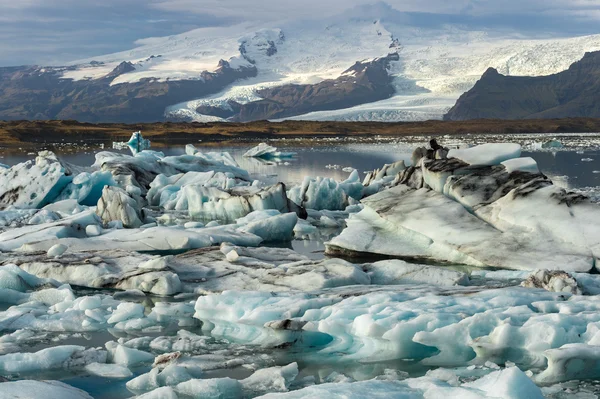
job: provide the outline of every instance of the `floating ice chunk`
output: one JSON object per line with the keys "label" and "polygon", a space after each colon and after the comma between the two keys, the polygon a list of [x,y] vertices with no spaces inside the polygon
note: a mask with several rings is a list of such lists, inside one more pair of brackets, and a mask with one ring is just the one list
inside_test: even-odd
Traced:
{"label": "floating ice chunk", "polygon": [[471,165],[497,165],[507,160],[520,157],[521,151],[521,147],[519,144],[503,143],[488,143],[465,149],[451,149],[448,154],[448,158],[457,158]]}
{"label": "floating ice chunk", "polygon": [[91,363],[85,366],[86,371],[99,376],[107,378],[130,378],[133,374],[127,367],[114,364],[98,363]]}
{"label": "floating ice chunk", "polygon": [[541,288],[555,292],[566,292],[581,295],[581,290],[578,286],[578,282],[573,276],[566,272],[557,270],[553,271],[543,270],[536,270],[520,285],[531,288]]}
{"label": "floating ice chunk", "polygon": [[85,230],[88,237],[96,237],[102,234],[103,230],[101,226],[97,225],[88,225]]}
{"label": "floating ice chunk", "polygon": [[488,205],[475,209],[476,217],[462,205],[439,193],[428,189],[413,190],[403,184],[381,192],[363,200],[365,207],[360,213],[349,216],[346,230],[326,244],[328,254],[365,252],[406,257],[422,257],[477,266],[484,265],[516,269],[546,269],[553,270],[566,268],[570,271],[585,272],[593,267],[596,248],[600,249],[599,208],[585,200],[542,182],[541,186],[515,188],[506,195]]}
{"label": "floating ice chunk", "polygon": [[274,216],[278,216],[282,213],[275,209],[266,209],[264,210],[260,210],[254,211],[241,218],[236,219],[236,223],[239,225],[244,225],[252,222],[264,220]]}
{"label": "floating ice chunk", "polygon": [[119,304],[117,308],[113,313],[111,317],[108,319],[108,323],[114,324],[125,320],[142,317],[144,314],[144,309],[143,305],[136,303],[128,302],[124,302]]}
{"label": "floating ice chunk", "polygon": [[[235,225],[211,227],[207,226],[201,229],[188,229],[159,226],[145,229],[120,229],[105,231],[101,236],[84,238],[60,238],[46,237],[42,234],[32,236],[37,240],[24,237],[6,242],[0,242],[0,251],[5,248],[16,249],[22,244],[21,251],[47,251],[53,244],[62,243],[69,246],[71,252],[115,250],[138,251],[168,251],[201,248],[217,245],[223,242],[229,242],[236,245],[249,246],[258,246],[263,239],[256,235],[240,231]],[[1,238],[5,234],[0,234]]]}
{"label": "floating ice chunk", "polygon": [[429,284],[443,286],[468,285],[469,279],[466,273],[456,271],[435,266],[430,266],[413,264],[398,260],[385,260],[369,264],[364,265],[363,268],[370,276],[372,284],[384,285],[405,284]]}
{"label": "floating ice chunk", "polygon": [[13,399],[17,398],[24,399],[36,399],[42,396],[46,399],[93,399],[90,395],[83,391],[58,381],[47,381],[21,380],[20,381],[6,382],[0,384],[0,399]]}
{"label": "floating ice chunk", "polygon": [[139,217],[141,217],[139,204],[122,189],[117,187],[107,187],[102,190],[102,195],[98,202],[96,212],[105,223],[113,221],[121,221],[124,227],[136,228],[143,224]]}
{"label": "floating ice chunk", "polygon": [[252,187],[239,187],[229,192],[223,191],[217,188],[194,185],[185,186],[178,194],[178,198],[175,210],[187,210],[191,218],[203,220],[215,220],[232,221],[241,218],[254,211],[272,209],[284,213],[295,211],[289,202],[285,191],[285,187],[281,182],[273,186],[263,189]]}
{"label": "floating ice chunk", "polygon": [[[88,208],[81,205],[74,199],[67,199],[54,202],[45,206],[42,210],[58,213],[62,217],[66,217],[82,212]],[[97,201],[93,205],[95,206]]]}
{"label": "floating ice chunk", "polygon": [[54,222],[61,219],[61,217],[58,213],[42,209],[35,214],[32,218],[27,221],[27,224],[31,225],[35,225]]}
{"label": "floating ice chunk", "polygon": [[112,342],[106,342],[106,346],[110,354],[110,361],[116,364],[129,367],[138,365],[144,363],[151,363],[154,359],[153,355],[147,352],[127,347],[123,345]]}
{"label": "floating ice chunk", "polygon": [[550,349],[544,352],[544,356],[548,359],[548,368],[534,378],[538,383],[553,383],[572,380],[597,379],[600,375],[600,347],[584,344],[567,344],[555,349]]}
{"label": "floating ice chunk", "polygon": [[237,186],[248,186],[249,182],[240,179],[236,179],[234,175],[228,172],[226,173],[209,171],[207,172],[190,172],[169,176],[163,174],[159,174],[150,185],[147,196],[148,201],[150,205],[159,206],[169,209],[174,209],[177,202],[178,192],[184,187],[190,185],[195,185],[207,187],[214,187],[223,190],[229,190]]}
{"label": "floating ice chunk", "polygon": [[296,237],[303,237],[309,235],[314,234],[318,232],[318,228],[307,221],[302,219],[298,219],[297,223],[294,228],[294,233]]}
{"label": "floating ice chunk", "polygon": [[135,155],[140,152],[146,150],[150,149],[151,143],[149,139],[144,139],[140,131],[133,133],[129,141],[126,143],[130,149],[133,155]]}
{"label": "floating ice chunk", "polygon": [[127,382],[127,388],[135,392],[140,391],[149,391],[154,390],[160,387],[170,386],[174,386],[194,378],[190,375],[185,367],[182,367],[175,364],[169,364],[162,370],[155,366],[150,372],[141,375]]}
{"label": "floating ice chunk", "polygon": [[242,397],[242,384],[237,380],[229,378],[216,378],[212,379],[193,379],[179,384],[174,388],[178,395],[184,395],[206,399],[237,399]]}
{"label": "floating ice chunk", "polygon": [[554,139],[555,140],[550,140],[541,144],[541,148],[546,149],[558,149],[563,148],[563,144],[559,141]]}
{"label": "floating ice chunk", "polygon": [[18,208],[40,208],[53,201],[72,180],[72,176],[68,176],[69,172],[67,168],[59,161],[53,153],[49,152],[40,152],[35,162],[29,161],[15,165],[8,169],[0,168],[0,210],[12,205]]}
{"label": "floating ice chunk", "polygon": [[318,177],[316,178],[306,177],[301,185],[291,188],[288,193],[290,200],[303,207],[318,210],[343,210],[350,204],[349,197],[357,200],[361,199],[363,195],[363,186],[359,179],[358,171],[353,171],[346,181],[338,182],[331,178]]}
{"label": "floating ice chunk", "polygon": [[189,229],[193,229],[202,228],[206,226],[203,223],[199,222],[187,222],[184,224],[184,228]]}
{"label": "floating ice chunk", "polygon": [[582,158],[581,161],[584,162],[591,162],[595,160],[592,158]]}
{"label": "floating ice chunk", "polygon": [[39,278],[34,275],[27,272],[21,268],[13,264],[7,264],[9,265],[0,266],[0,288],[6,288],[23,292],[35,289],[42,286],[53,286],[57,287],[61,284],[54,280],[46,278]]}
{"label": "floating ice chunk", "polygon": [[521,399],[525,398],[538,399],[543,399],[544,397],[539,387],[519,369],[516,367],[511,367],[504,370],[494,372],[475,381],[464,385],[465,387],[474,388],[485,393],[488,397],[499,397],[509,399]]}
{"label": "floating ice chunk", "polygon": [[152,391],[135,397],[135,398],[140,399],[179,399],[173,388],[169,387],[162,387],[156,389]]}
{"label": "floating ice chunk", "polygon": [[[0,234],[0,251],[11,251],[16,249],[27,243],[35,242],[39,242],[67,237],[82,237],[82,231],[87,225],[99,223],[99,218],[90,210],[53,222],[36,225],[25,226],[5,231]],[[43,250],[46,251],[56,243],[52,243]]]}
{"label": "floating ice chunk", "polygon": [[[378,184],[379,181],[382,186],[395,178],[397,174],[406,169],[406,166],[404,160],[401,160],[391,164],[386,164],[380,169],[376,169],[370,172],[368,172],[363,181],[363,185],[366,186]],[[348,171],[352,173],[352,170]]]}
{"label": "floating ice chunk", "polygon": [[298,220],[296,213],[287,213],[282,215],[273,216],[266,219],[251,222],[238,229],[241,231],[254,234],[260,237],[266,242],[281,242],[290,241],[293,239],[294,229]]}
{"label": "floating ice chunk", "polygon": [[295,391],[284,393],[271,393],[258,397],[261,399],[319,399],[323,398],[336,399],[362,399],[366,398],[373,399],[422,399],[423,395],[421,391],[414,390],[402,383],[394,381],[378,381],[372,380],[349,383],[329,383],[311,386]]}
{"label": "floating ice chunk", "polygon": [[57,369],[65,369],[69,368],[82,367],[94,362],[105,363],[107,354],[105,350],[87,349],[83,346],[69,345],[64,345],[43,349],[34,353],[14,353],[0,356],[0,371],[7,373],[23,373]]}
{"label": "floating ice chunk", "polygon": [[[181,292],[182,286],[178,276],[168,268],[168,258],[154,258],[148,255],[112,250],[113,251],[76,252],[70,251],[61,257],[60,261],[34,253],[11,255],[14,260],[19,262],[20,269],[39,276],[49,276],[64,283],[94,288],[134,289],[159,295],[171,295]],[[5,258],[1,254],[0,259]]]}
{"label": "floating ice chunk", "polygon": [[537,163],[533,158],[529,157],[521,157],[517,158],[509,159],[500,163],[505,167],[507,172],[510,173],[514,171],[519,171],[533,173],[535,174],[540,173]]}
{"label": "floating ice chunk", "polygon": [[249,397],[253,397],[264,394],[274,392],[287,392],[291,384],[296,378],[298,375],[298,367],[297,363],[292,363],[283,367],[274,367],[258,370],[249,377],[240,381],[243,387],[245,396]]}
{"label": "floating ice chunk", "polygon": [[296,153],[292,152],[282,152],[278,151],[276,147],[271,146],[265,143],[261,143],[244,153],[243,157],[253,157],[267,159],[278,159],[289,158],[293,157]]}
{"label": "floating ice chunk", "polygon": [[57,244],[53,246],[47,251],[47,256],[53,258],[57,258],[59,257],[66,252],[68,248],[66,245],[62,244]]}

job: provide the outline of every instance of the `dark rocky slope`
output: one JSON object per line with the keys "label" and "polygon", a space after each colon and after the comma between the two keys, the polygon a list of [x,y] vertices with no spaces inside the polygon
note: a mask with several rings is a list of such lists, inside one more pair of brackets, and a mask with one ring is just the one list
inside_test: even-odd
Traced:
{"label": "dark rocky slope", "polygon": [[527,77],[505,76],[498,73],[495,69],[491,68],[486,71],[472,89],[462,95],[445,116],[444,120],[465,120],[486,118],[493,119],[536,119],[578,117],[600,117],[600,52],[586,53],[583,59],[571,65],[568,70],[553,75],[537,77]]}
{"label": "dark rocky slope", "polygon": [[134,66],[128,62],[123,62],[107,75],[99,79],[74,81],[70,79],[63,79],[62,74],[65,68],[45,68],[34,66],[0,68],[0,119],[9,120],[32,119],[44,120],[49,119],[74,119],[87,122],[150,122],[164,120],[165,107],[174,104],[217,92],[239,79],[255,76],[257,72],[255,66],[233,70],[226,61],[221,61],[215,72],[202,72],[196,80],[160,81],[153,79],[143,79],[138,82],[109,85],[115,77],[133,70]]}
{"label": "dark rocky slope", "polygon": [[230,101],[228,105],[229,109],[205,106],[200,107],[196,110],[201,114],[228,118],[234,121],[247,121],[282,118],[317,111],[341,109],[388,98],[395,93],[392,84],[392,78],[388,73],[389,63],[399,60],[399,54],[391,53],[387,56],[367,62],[357,62],[338,78],[323,81],[316,84],[294,85],[285,85],[262,90],[257,93],[263,99],[245,104],[241,104]]}

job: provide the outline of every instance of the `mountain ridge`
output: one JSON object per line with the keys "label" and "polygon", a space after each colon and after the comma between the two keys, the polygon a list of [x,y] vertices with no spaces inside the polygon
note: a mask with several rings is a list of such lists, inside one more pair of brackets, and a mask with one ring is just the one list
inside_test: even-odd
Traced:
{"label": "mountain ridge", "polygon": [[[441,119],[463,93],[469,90],[489,67],[513,76],[540,76],[563,71],[589,51],[600,50],[600,35],[529,40],[513,37],[491,30],[466,30],[459,25],[436,25],[394,9],[386,3],[380,2],[374,5],[357,7],[334,16],[294,22],[282,27],[267,23],[245,23],[224,27],[203,28],[168,37],[144,39],[130,50],[51,67],[22,67],[0,70],[0,119],[75,119],[94,122],[179,121],[244,121],[258,119],[283,119],[407,121],[414,120]],[[346,71],[357,63],[368,64],[397,53],[396,59],[356,80],[350,78]]]}
{"label": "mountain ridge", "polygon": [[445,120],[464,120],[485,118],[500,119],[534,119],[576,117],[600,117],[599,93],[600,87],[600,51],[595,52],[587,52],[582,59],[572,64],[567,70],[551,75],[535,77],[520,77],[506,76],[491,68],[486,71],[472,89],[462,95],[444,117]]}

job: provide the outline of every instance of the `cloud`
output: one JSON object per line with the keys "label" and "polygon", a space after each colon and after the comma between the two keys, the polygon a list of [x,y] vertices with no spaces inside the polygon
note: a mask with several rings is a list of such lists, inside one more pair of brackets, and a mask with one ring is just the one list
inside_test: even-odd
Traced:
{"label": "cloud", "polygon": [[[273,23],[283,27],[292,20],[318,18],[340,14],[354,7],[364,7],[359,13],[372,8],[367,6],[375,0],[164,0],[0,0],[0,65],[37,64],[54,64],[128,49],[147,38],[171,35],[202,27],[226,26],[242,22]],[[540,32],[567,35],[598,33],[600,18],[600,0],[390,0],[386,2],[393,8],[395,13],[404,13],[407,22],[426,26],[434,24],[452,23],[479,28],[505,29],[531,36]]]}

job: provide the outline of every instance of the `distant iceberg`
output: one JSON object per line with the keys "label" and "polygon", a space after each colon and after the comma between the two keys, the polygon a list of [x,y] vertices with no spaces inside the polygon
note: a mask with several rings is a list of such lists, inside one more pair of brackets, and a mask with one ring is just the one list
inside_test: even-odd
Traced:
{"label": "distant iceberg", "polygon": [[127,143],[128,146],[134,155],[141,151],[151,149],[151,144],[150,140],[142,138],[141,130],[133,133],[130,139]]}
{"label": "distant iceberg", "polygon": [[274,159],[292,158],[296,153],[294,152],[282,152],[278,151],[276,147],[271,146],[265,143],[261,143],[248,151],[242,156],[249,157],[267,159],[271,160]]}

